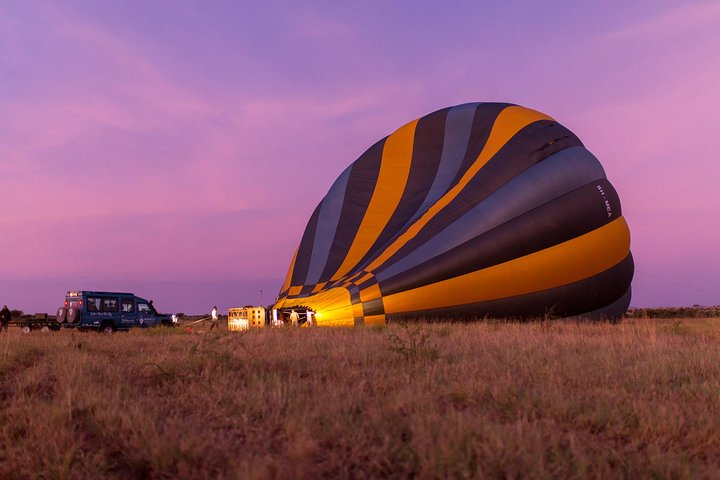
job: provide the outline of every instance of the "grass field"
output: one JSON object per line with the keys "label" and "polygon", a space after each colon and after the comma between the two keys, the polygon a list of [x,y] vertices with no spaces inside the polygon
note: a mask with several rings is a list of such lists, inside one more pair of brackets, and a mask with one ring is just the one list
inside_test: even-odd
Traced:
{"label": "grass field", "polygon": [[618,325],[566,322],[445,324],[385,328],[264,330],[241,334],[230,332],[191,333],[161,329],[103,336],[68,332],[22,334],[16,329],[0,336],[0,478],[387,478],[647,478],[720,478],[720,318],[684,320],[629,319]]}

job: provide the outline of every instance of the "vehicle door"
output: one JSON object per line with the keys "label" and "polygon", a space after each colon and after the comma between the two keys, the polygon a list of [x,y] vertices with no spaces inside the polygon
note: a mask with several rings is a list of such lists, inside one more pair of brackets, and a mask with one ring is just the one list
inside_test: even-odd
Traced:
{"label": "vehicle door", "polygon": [[83,313],[80,320],[82,326],[88,326],[99,327],[105,314],[102,310],[103,301],[102,297],[96,296],[87,296],[84,300],[84,302],[80,302]]}
{"label": "vehicle door", "polygon": [[136,302],[138,314],[137,322],[137,326],[142,327],[147,327],[154,326],[156,319],[152,308],[147,301],[138,299],[137,298]]}
{"label": "vehicle door", "polygon": [[136,325],[138,317],[138,313],[136,308],[134,298],[120,298],[120,311],[121,309],[120,323],[119,327],[124,329],[126,328],[130,328]]}
{"label": "vehicle door", "polygon": [[103,320],[101,321],[104,323],[109,321],[113,326],[114,328],[118,328],[120,326],[121,316],[120,310],[119,301],[118,297],[102,297],[101,311]]}

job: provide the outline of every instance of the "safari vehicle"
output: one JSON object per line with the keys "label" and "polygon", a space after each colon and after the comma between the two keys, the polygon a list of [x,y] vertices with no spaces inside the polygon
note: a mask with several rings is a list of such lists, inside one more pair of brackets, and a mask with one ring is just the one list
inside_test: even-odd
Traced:
{"label": "safari vehicle", "polygon": [[57,310],[56,318],[58,323],[62,324],[65,328],[76,328],[80,330],[95,330],[105,333],[128,330],[132,328],[147,328],[162,325],[173,325],[170,315],[159,314],[154,307],[152,302],[136,296],[132,293],[85,291],[68,291],[66,295],[64,305]]}

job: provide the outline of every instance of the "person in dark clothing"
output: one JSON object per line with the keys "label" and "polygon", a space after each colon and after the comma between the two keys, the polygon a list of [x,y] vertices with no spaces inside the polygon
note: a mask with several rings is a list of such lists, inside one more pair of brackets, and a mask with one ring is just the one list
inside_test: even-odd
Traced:
{"label": "person in dark clothing", "polygon": [[7,306],[8,305],[4,305],[4,306],[0,312],[0,333],[4,330],[8,330],[9,322],[10,324],[11,315],[10,311]]}

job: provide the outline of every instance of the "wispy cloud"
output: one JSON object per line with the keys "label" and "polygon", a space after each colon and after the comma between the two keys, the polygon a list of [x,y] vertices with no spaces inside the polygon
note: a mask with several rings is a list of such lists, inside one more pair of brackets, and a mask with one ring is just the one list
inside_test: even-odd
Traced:
{"label": "wispy cloud", "polygon": [[698,28],[720,26],[720,3],[713,1],[709,2],[687,3],[668,11],[664,12],[650,18],[608,32],[600,38],[606,40],[624,40],[636,38],[647,39],[655,37],[671,37],[683,32],[691,32]]}
{"label": "wispy cloud", "polygon": [[[16,28],[5,32],[14,38],[10,48],[2,52],[2,58],[11,57],[14,61],[19,74],[25,74],[32,79],[25,89],[32,89],[37,98],[35,104],[29,106],[26,101],[6,98],[8,111],[3,114],[7,123],[12,116],[13,140],[45,148],[86,134],[99,125],[139,132],[146,132],[188,119],[202,119],[214,113],[212,107],[193,90],[182,86],[172,74],[163,72],[154,63],[138,40],[129,35],[122,37],[60,9],[39,5],[31,12],[34,16],[30,21],[40,23],[34,30],[27,31]],[[50,61],[55,71],[51,82],[32,75],[38,61]],[[53,56],[58,44],[65,46],[58,56]]]}
{"label": "wispy cloud", "polygon": [[[26,219],[10,222],[0,222],[3,229],[13,233],[4,237],[0,254],[2,265],[1,276],[13,276],[26,277],[46,273],[84,275],[103,275],[150,279],[175,278],[192,278],[200,269],[216,278],[230,278],[238,266],[228,265],[226,258],[229,253],[238,257],[247,252],[257,252],[246,257],[242,265],[245,274],[260,275],[268,271],[282,271],[290,259],[283,256],[262,254],[278,250],[291,252],[295,238],[284,234],[291,212],[280,209],[268,210],[231,210],[223,212],[169,212],[147,213],[100,212],[91,214],[76,214],[71,206],[67,206],[65,215],[43,219]],[[263,234],[249,234],[247,230],[258,231]],[[23,252],[22,256],[15,256],[13,252]]]}

